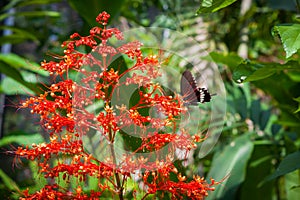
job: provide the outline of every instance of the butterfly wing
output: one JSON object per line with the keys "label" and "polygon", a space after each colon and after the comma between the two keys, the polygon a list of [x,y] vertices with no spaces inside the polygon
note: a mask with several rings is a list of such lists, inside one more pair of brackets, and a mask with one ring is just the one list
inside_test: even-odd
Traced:
{"label": "butterfly wing", "polygon": [[206,88],[198,88],[195,80],[193,76],[190,71],[187,70],[183,72],[181,79],[181,96],[182,94],[184,101],[187,103],[185,104],[196,105],[199,103],[201,103],[210,102],[211,98],[211,96],[209,92]]}
{"label": "butterfly wing", "polygon": [[187,70],[183,72],[181,79],[181,94],[183,97],[184,101],[188,104],[197,105],[200,99],[200,92],[197,87],[196,82],[193,76],[190,71]]}
{"label": "butterfly wing", "polygon": [[206,88],[198,88],[199,94],[198,99],[200,103],[210,102],[211,98],[211,94],[209,92]]}

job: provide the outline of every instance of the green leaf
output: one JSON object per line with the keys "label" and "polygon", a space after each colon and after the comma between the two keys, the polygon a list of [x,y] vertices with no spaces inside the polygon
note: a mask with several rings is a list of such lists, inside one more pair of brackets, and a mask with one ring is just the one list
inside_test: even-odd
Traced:
{"label": "green leaf", "polygon": [[32,145],[30,144],[35,143],[37,144],[43,142],[44,140],[41,134],[37,133],[36,134],[32,134],[20,133],[22,134],[15,135],[12,134],[8,136],[3,137],[0,141],[0,148],[2,145],[2,147],[6,145],[11,145],[9,144],[16,143],[21,144],[26,146],[27,145]]}
{"label": "green leaf", "polygon": [[282,24],[284,25],[279,25],[274,27],[273,32],[274,33],[279,35],[281,40],[283,44],[284,49],[286,53],[286,58],[288,58],[297,52],[300,48],[300,24]]}
{"label": "green leaf", "polygon": [[24,80],[20,72],[16,69],[12,67],[10,67],[6,64],[0,60],[0,72],[13,79],[23,85],[29,89],[33,91],[37,94],[41,93],[43,90],[43,86],[39,84],[30,83]]}
{"label": "green leaf", "polygon": [[299,72],[295,71],[291,71],[293,72],[288,72],[287,74],[292,81],[296,82],[300,82],[300,70]]}
{"label": "green leaf", "polygon": [[53,17],[60,17],[60,13],[55,11],[23,11],[25,12],[8,13],[7,13],[0,15],[0,21],[1,21],[10,16],[16,16],[33,17],[46,17],[44,16]]}
{"label": "green leaf", "polygon": [[19,191],[19,189],[17,188],[19,188],[15,181],[12,180],[8,175],[4,173],[2,169],[0,169],[0,177],[3,182],[6,186],[6,187],[12,191]]}
{"label": "green leaf", "polygon": [[298,105],[298,109],[295,111],[293,112],[296,113],[300,111],[300,97],[294,98],[294,100],[299,103]]}
{"label": "green leaf", "polygon": [[98,15],[100,12],[105,11],[110,14],[112,18],[118,14],[124,2],[124,0],[109,0],[111,1],[103,0],[89,0],[88,3],[86,1],[78,0],[68,0],[68,2],[74,10],[76,10],[92,28],[94,26],[99,26],[99,25],[95,20]]}
{"label": "green leaf", "polygon": [[287,197],[286,199],[298,199],[300,194],[299,176],[300,171],[298,170],[285,175],[285,182],[284,180],[285,185],[285,189]]}
{"label": "green leaf", "polygon": [[264,79],[271,76],[276,73],[286,70],[295,70],[300,71],[299,62],[295,61],[288,61],[287,63],[280,65],[282,64],[274,63],[263,64],[257,63],[252,63],[248,61],[245,61],[245,62],[237,66],[233,71],[233,80],[239,83],[251,81],[255,81],[259,80]]}
{"label": "green leaf", "polygon": [[18,94],[19,95],[24,94],[22,95],[34,94],[34,92],[28,88],[11,78],[9,77],[5,77],[1,82],[1,93],[3,93],[7,95],[14,95]]}
{"label": "green leaf", "polygon": [[238,0],[203,0],[200,7],[197,12],[198,14],[203,13],[210,13],[215,12],[230,5],[236,1]]}
{"label": "green leaf", "polygon": [[33,62],[29,62],[29,61],[15,54],[11,53],[7,54],[0,54],[0,61],[2,61],[9,65],[9,66],[14,68],[17,69],[26,69],[44,76],[49,76],[49,73],[42,69],[38,64]]}
{"label": "green leaf", "polygon": [[211,169],[207,177],[211,177],[218,181],[223,180],[228,174],[229,176],[222,183],[221,185],[217,186],[215,191],[209,194],[207,198],[205,198],[209,200],[214,199],[234,199],[236,192],[240,184],[244,181],[246,174],[246,167],[253,150],[253,144],[250,138],[250,133],[237,137],[232,143],[228,145],[214,156]]}
{"label": "green leaf", "polygon": [[286,156],[281,162],[275,172],[266,178],[265,181],[269,181],[274,179],[280,176],[287,174],[296,170],[300,168],[300,151],[296,151],[298,152],[295,152]]}
{"label": "green leaf", "polygon": [[[255,141],[255,144],[253,152],[249,161],[249,165],[248,166],[245,180],[241,186],[239,192],[239,196],[234,199],[239,199],[248,200],[257,199],[272,200],[272,191],[274,186],[274,182],[271,182],[260,187],[258,185],[264,177],[270,174],[271,170],[273,169],[273,165],[271,161],[274,157],[270,148],[272,144],[269,140],[262,140],[258,141]],[[249,195],[249,191],[251,191],[251,195]]]}
{"label": "green leaf", "polygon": [[22,29],[14,28],[16,27],[4,26],[0,26],[0,30],[9,30],[13,33],[12,34],[5,36],[0,37],[0,45],[7,44],[7,43],[14,44],[20,43],[26,40],[31,40],[37,43],[39,42],[36,36]]}
{"label": "green leaf", "polygon": [[119,135],[118,133],[118,137],[121,137],[123,142],[124,148],[125,150],[129,152],[133,152],[137,150],[140,146],[141,147],[142,142],[142,138],[140,137],[136,137],[130,134],[133,134],[131,133],[127,133],[126,131],[120,130]]}
{"label": "green leaf", "polygon": [[57,2],[59,2],[62,0],[25,0],[27,1],[21,0],[10,0],[8,4],[0,10],[4,12],[5,11],[15,7],[22,7],[30,5],[35,5],[39,4],[44,5]]}
{"label": "green leaf", "polygon": [[210,55],[214,62],[221,64],[225,64],[226,65],[232,69],[236,67],[237,66],[242,63],[243,59],[235,53],[232,52],[228,54],[213,52],[209,54]]}
{"label": "green leaf", "polygon": [[61,0],[28,0],[24,1],[18,2],[20,3],[16,6],[21,7],[32,5],[43,5],[59,2],[61,2]]}

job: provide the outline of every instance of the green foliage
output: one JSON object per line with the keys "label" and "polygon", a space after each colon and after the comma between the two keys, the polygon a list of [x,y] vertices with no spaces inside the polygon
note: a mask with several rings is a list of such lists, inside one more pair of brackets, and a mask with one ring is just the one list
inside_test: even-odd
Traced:
{"label": "green foliage", "polygon": [[[253,149],[253,144],[251,141],[251,134],[247,133],[240,136],[233,140],[230,145],[225,146],[221,151],[216,152],[212,161],[210,170],[207,176],[209,177],[213,177],[217,180],[223,180],[222,185],[216,189],[216,191],[210,194],[206,199],[234,199],[235,196],[240,184],[245,181],[246,173],[246,167],[249,160],[251,156]],[[220,170],[220,166],[222,166],[222,170]]]}
{"label": "green foliage", "polygon": [[43,141],[41,134],[37,133],[28,135],[30,134],[27,133],[19,132],[17,133],[12,133],[8,136],[1,139],[0,143],[0,147],[4,147],[6,146],[14,143],[26,145],[30,145],[34,143],[37,144]]}
{"label": "green foliage", "polygon": [[300,64],[298,61],[293,61],[291,60],[284,64],[276,63],[255,63],[247,61],[245,61],[237,66],[233,69],[233,80],[239,83],[250,81],[257,81],[271,76],[275,74],[279,74],[281,72],[291,70],[294,72],[300,72],[299,64]]}
{"label": "green foliage", "polygon": [[35,35],[25,30],[24,30],[17,28],[6,26],[0,26],[0,30],[9,30],[13,33],[12,34],[0,37],[0,45],[7,44],[17,44],[23,42],[27,40],[31,40],[35,42],[38,42],[38,40]]}
{"label": "green foliage", "polygon": [[297,52],[300,48],[300,24],[287,24],[283,25],[280,25],[274,26],[273,32],[279,35],[283,45],[284,49],[286,53],[286,58],[288,58],[290,57]]}
{"label": "green foliage", "polygon": [[[0,54],[0,72],[7,76],[2,82],[1,87],[2,87],[1,91],[7,94],[17,94],[15,93],[23,94],[35,92],[33,93],[37,94],[42,92],[43,86],[33,81],[28,79],[28,77],[36,78],[36,73],[43,76],[48,76],[48,73],[40,69],[36,63],[30,62],[23,58],[15,54],[10,53],[8,54]],[[26,76],[21,75],[26,73]]]}
{"label": "green foliage", "polygon": [[237,1],[238,0],[203,0],[200,7],[197,12],[198,14],[205,13],[210,13],[215,12],[219,10],[228,6]]}
{"label": "green foliage", "polygon": [[105,11],[111,15],[112,17],[113,15],[112,19],[119,14],[121,8],[124,1],[125,0],[114,0],[110,1],[104,0],[89,0],[89,2],[78,0],[68,0],[69,3],[72,7],[75,10],[82,16],[89,25],[91,27],[99,25],[95,21],[95,19],[100,12]]}
{"label": "green foliage", "polygon": [[[200,31],[208,28],[211,34],[204,40],[214,44],[222,53],[214,51],[206,59],[218,63],[224,79],[227,91],[227,102],[228,110],[227,117],[220,141],[211,153],[203,159],[194,158],[194,164],[181,169],[183,174],[188,174],[191,169],[218,180],[223,180],[215,192],[210,192],[208,199],[239,199],[243,200],[254,199],[297,199],[300,193],[299,188],[299,155],[300,141],[299,137],[300,119],[300,74],[299,69],[300,25],[294,20],[296,14],[286,9],[286,5],[292,2],[275,1],[269,6],[262,4],[266,1],[255,1],[245,16],[240,16],[240,1],[232,0],[203,0],[198,11],[195,8],[195,4],[188,1],[170,1],[166,0],[154,1],[133,1],[129,0],[101,1],[93,1],[87,2],[76,0],[69,0],[70,5],[81,15],[90,26],[94,25],[94,18],[100,11],[105,10],[115,17],[119,14],[126,18],[132,27],[140,25],[147,26],[152,25],[180,30],[183,34],[191,36],[198,36]],[[10,77],[9,84],[7,80],[1,83],[2,91],[8,93],[9,85],[19,84],[38,93],[40,85],[27,81],[25,71],[33,75],[45,76],[42,71],[35,70],[36,64],[30,63],[22,57],[14,55],[0,56],[0,71]],[[14,44],[26,41],[33,41],[39,44],[39,37],[30,30],[21,28],[1,26],[0,30],[9,29],[13,31],[11,36],[0,37],[0,44],[10,43]],[[245,60],[238,56],[237,52],[240,41],[238,37],[240,31],[245,25],[248,29],[249,42],[247,43],[249,51],[249,60]],[[55,1],[32,0],[26,1],[19,0],[10,2],[3,10],[14,7],[18,8],[31,4],[47,4]],[[121,139],[128,150],[135,150],[141,140],[124,133]],[[46,12],[19,13],[15,16],[31,18],[34,14],[37,18],[44,16],[57,18],[57,12]],[[17,143],[23,141],[23,135],[17,136],[13,135],[2,140],[0,144]],[[0,172],[1,179],[5,179],[3,185],[8,189],[15,191],[14,183],[4,173]],[[173,39],[173,46],[183,46],[182,40],[178,37]],[[88,180],[87,190],[97,184],[97,180]],[[25,139],[29,143],[40,138],[35,134]],[[120,64],[116,62],[112,64],[117,68],[124,65],[124,60],[119,60]],[[206,26],[198,22],[199,16],[206,20]],[[0,15],[0,19],[7,18],[9,14],[5,13]],[[280,38],[282,45],[276,41],[277,37],[272,37],[271,33]],[[120,96],[131,95],[124,92],[120,89]],[[131,182],[129,187],[136,188],[136,182]],[[34,176],[38,176],[35,169],[31,167]],[[151,16],[150,8],[155,10],[155,14]],[[127,198],[132,198],[133,194],[129,193]],[[202,53],[193,51],[195,55]],[[231,83],[231,79],[237,83]]]}
{"label": "green foliage", "polygon": [[272,180],[280,176],[282,176],[289,173],[294,171],[300,168],[300,161],[299,163],[300,157],[300,151],[299,151],[292,153],[288,155],[283,159],[274,173],[269,176],[265,179],[267,181]]}
{"label": "green foliage", "polygon": [[[253,134],[252,140],[254,145],[252,154],[248,160],[246,173],[241,185],[237,186],[239,189],[229,199],[273,199],[275,189],[277,198],[283,199],[288,198],[294,199],[299,193],[299,178],[293,178],[292,174],[298,176],[300,166],[299,151],[300,144],[299,131],[300,121],[299,108],[299,98],[300,94],[299,87],[299,69],[299,24],[285,24],[279,20],[280,15],[273,19],[269,18],[270,14],[263,14],[264,19],[258,17],[253,6],[246,15],[248,19],[252,15],[257,17],[251,19],[262,19],[258,22],[251,22],[249,26],[250,30],[249,34],[250,40],[248,45],[251,55],[256,55],[250,60],[244,60],[236,55],[234,52],[228,53],[210,53],[213,60],[223,66],[228,66],[233,80],[238,83],[243,83],[241,88],[245,88],[251,81],[252,93],[258,91],[259,98],[266,99],[266,95],[270,96],[269,100],[276,108],[268,108],[257,99],[253,99],[245,89],[239,91],[233,86],[227,85],[229,95],[228,100],[234,102],[229,104],[229,111],[233,114],[239,114],[238,120],[251,122],[249,127],[235,126],[231,125],[233,134],[247,133],[252,128],[257,135]],[[282,60],[280,49],[282,48],[271,38],[262,37],[263,29],[257,28],[262,24],[268,24],[275,19],[279,25],[273,25],[273,35],[278,35],[281,41],[288,60]],[[235,31],[227,33],[226,38],[236,37]],[[228,197],[226,192],[218,194],[220,199]],[[256,27],[255,36],[250,29],[254,24]],[[227,190],[234,189],[234,186],[228,186]],[[235,26],[244,19],[239,19],[239,21],[234,23]],[[227,48],[232,50],[229,43]],[[279,114],[274,115],[274,111]],[[249,191],[253,192],[249,196]],[[265,60],[265,56],[269,58]]]}

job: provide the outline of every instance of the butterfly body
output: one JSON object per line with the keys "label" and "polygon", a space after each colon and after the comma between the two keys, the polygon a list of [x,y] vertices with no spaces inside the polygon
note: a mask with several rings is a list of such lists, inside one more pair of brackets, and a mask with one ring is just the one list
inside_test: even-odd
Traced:
{"label": "butterfly body", "polygon": [[183,96],[183,100],[184,100],[186,104],[191,105],[196,105],[199,103],[201,103],[210,102],[211,98],[211,95],[207,89],[203,87],[198,87],[194,78],[190,71],[187,70],[183,72],[181,79],[181,95]]}

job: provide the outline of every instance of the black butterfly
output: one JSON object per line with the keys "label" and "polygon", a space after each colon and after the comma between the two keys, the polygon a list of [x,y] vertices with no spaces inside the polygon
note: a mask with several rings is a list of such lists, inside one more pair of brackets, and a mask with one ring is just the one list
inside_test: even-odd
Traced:
{"label": "black butterfly", "polygon": [[201,103],[210,102],[212,96],[206,88],[203,88],[197,87],[196,82],[193,76],[190,71],[187,70],[183,72],[181,79],[181,95],[183,96],[183,100],[184,100],[186,104],[191,105],[198,105],[198,103]]}

